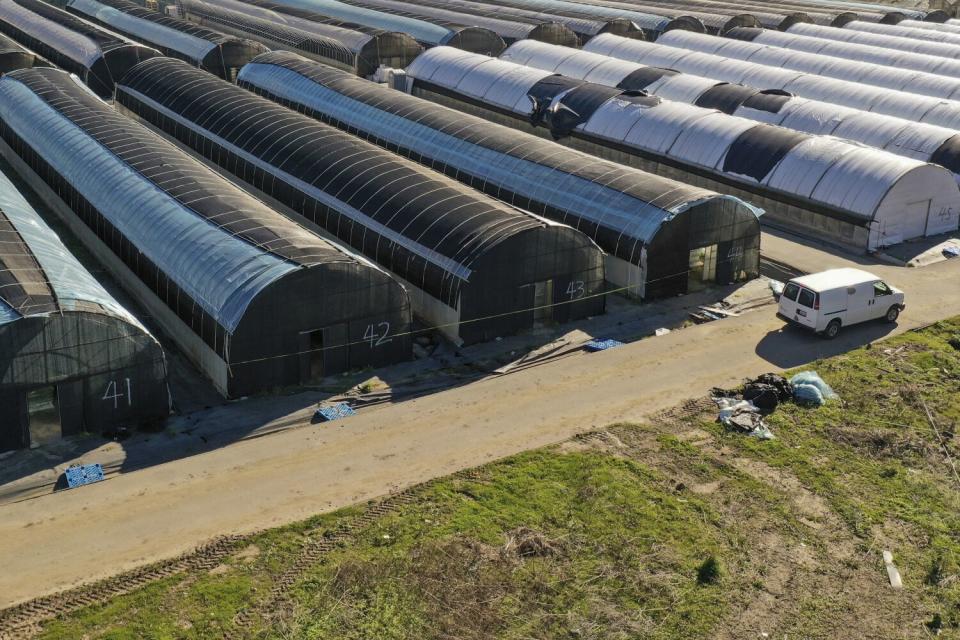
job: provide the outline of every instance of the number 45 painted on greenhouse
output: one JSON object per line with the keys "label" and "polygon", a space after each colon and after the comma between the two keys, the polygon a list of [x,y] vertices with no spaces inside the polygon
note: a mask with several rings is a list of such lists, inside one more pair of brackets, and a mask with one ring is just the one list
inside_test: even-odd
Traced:
{"label": "number 45 painted on greenhouse", "polygon": [[108,384],[102,399],[107,401],[112,400],[114,409],[118,409],[120,405],[120,399],[125,397],[127,401],[127,406],[132,406],[132,402],[131,383],[130,378],[124,378],[125,384],[126,394],[121,393],[123,386],[117,384],[117,381],[111,380]]}

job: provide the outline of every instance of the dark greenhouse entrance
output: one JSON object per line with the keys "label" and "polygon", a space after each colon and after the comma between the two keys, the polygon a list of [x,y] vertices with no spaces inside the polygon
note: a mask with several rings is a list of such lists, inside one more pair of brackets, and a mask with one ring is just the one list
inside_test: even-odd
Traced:
{"label": "dark greenhouse entrance", "polygon": [[534,283],[534,325],[539,326],[549,322],[553,319],[553,279]]}
{"label": "dark greenhouse entrance", "polygon": [[305,384],[318,381],[324,377],[324,373],[323,329],[300,333],[300,350],[301,382]]}
{"label": "dark greenhouse entrance", "polygon": [[56,386],[48,386],[27,391],[28,426],[29,428],[30,446],[42,446],[61,439],[63,435],[59,406],[57,400]]}
{"label": "dark greenhouse entrance", "polygon": [[711,283],[716,282],[718,246],[714,244],[706,247],[701,247],[690,251],[688,265],[689,264],[687,293],[701,290]]}

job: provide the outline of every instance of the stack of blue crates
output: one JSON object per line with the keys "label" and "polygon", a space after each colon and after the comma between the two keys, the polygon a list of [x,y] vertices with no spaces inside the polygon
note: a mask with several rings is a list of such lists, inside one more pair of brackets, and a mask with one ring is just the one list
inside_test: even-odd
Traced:
{"label": "stack of blue crates", "polygon": [[105,480],[102,466],[98,463],[94,464],[76,465],[67,468],[65,472],[68,488],[73,488]]}
{"label": "stack of blue crates", "polygon": [[602,351],[624,345],[622,342],[612,339],[594,339],[585,344],[585,348],[589,351],[593,352]]}
{"label": "stack of blue crates", "polygon": [[331,421],[355,415],[355,411],[345,402],[337,403],[318,408],[315,414],[316,417],[323,421]]}

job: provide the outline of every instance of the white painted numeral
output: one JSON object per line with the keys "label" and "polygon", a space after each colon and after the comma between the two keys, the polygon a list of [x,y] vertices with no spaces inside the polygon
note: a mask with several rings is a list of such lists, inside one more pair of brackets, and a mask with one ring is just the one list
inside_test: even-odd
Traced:
{"label": "white painted numeral", "polygon": [[566,292],[570,299],[571,300],[582,298],[585,293],[585,282],[581,280],[574,280],[569,283]]}
{"label": "white painted numeral", "polygon": [[120,393],[119,391],[122,387],[118,385],[116,381],[111,380],[108,384],[102,399],[106,401],[112,400],[113,402],[114,409],[118,409],[120,399],[126,397],[127,401],[127,406],[132,406],[132,387],[130,378],[125,378],[126,394]]}
{"label": "white painted numeral", "polygon": [[392,337],[389,337],[390,328],[391,326],[389,322],[385,321],[377,324],[373,324],[367,325],[363,338],[370,343],[371,348],[378,347],[386,344],[392,342]]}

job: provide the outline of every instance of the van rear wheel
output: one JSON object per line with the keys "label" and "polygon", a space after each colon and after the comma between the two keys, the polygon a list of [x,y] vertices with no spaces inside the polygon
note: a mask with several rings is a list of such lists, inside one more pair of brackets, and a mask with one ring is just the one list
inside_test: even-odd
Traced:
{"label": "van rear wheel", "polygon": [[897,305],[895,305],[890,307],[885,316],[886,321],[890,323],[896,322],[899,316],[900,312],[900,307]]}
{"label": "van rear wheel", "polygon": [[822,334],[826,339],[834,339],[840,334],[841,324],[839,320],[832,320],[826,327]]}

